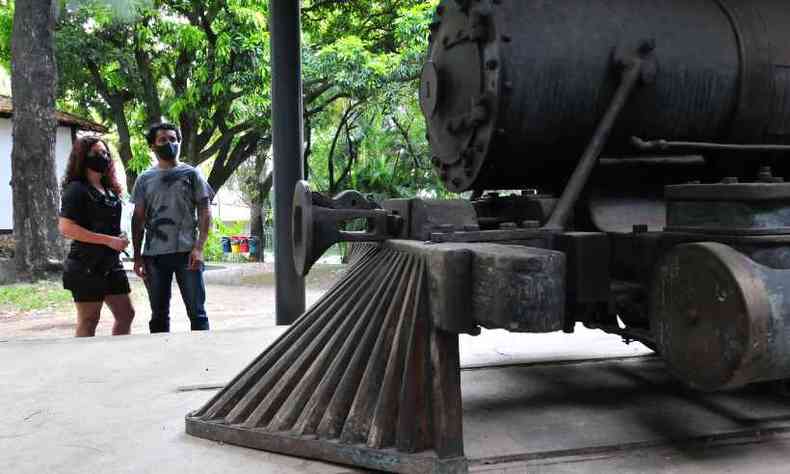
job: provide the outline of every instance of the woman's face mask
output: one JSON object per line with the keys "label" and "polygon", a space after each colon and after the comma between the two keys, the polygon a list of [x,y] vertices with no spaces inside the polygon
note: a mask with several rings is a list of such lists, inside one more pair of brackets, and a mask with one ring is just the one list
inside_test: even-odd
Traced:
{"label": "woman's face mask", "polygon": [[110,158],[109,153],[105,151],[95,152],[91,151],[87,156],[85,164],[87,168],[91,170],[102,174],[106,172],[110,165]]}

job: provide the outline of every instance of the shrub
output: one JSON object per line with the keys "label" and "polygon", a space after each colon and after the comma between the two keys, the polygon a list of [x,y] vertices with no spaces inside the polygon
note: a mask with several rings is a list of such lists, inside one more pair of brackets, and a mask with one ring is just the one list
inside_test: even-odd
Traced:
{"label": "shrub", "polygon": [[217,262],[222,261],[224,256],[221,241],[222,237],[229,237],[235,235],[243,234],[246,228],[245,222],[237,222],[226,226],[223,222],[216,220],[213,224],[208,236],[204,251],[204,258],[210,262]]}

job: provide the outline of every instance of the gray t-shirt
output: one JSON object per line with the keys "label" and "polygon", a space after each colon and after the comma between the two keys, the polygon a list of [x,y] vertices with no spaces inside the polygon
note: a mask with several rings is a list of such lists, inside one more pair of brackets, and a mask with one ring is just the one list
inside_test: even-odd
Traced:
{"label": "gray t-shirt", "polygon": [[197,168],[184,164],[179,164],[171,169],[150,168],[138,177],[133,190],[132,200],[136,206],[145,206],[145,242],[143,255],[149,256],[192,251],[197,237],[197,208],[201,201],[213,199],[214,193]]}

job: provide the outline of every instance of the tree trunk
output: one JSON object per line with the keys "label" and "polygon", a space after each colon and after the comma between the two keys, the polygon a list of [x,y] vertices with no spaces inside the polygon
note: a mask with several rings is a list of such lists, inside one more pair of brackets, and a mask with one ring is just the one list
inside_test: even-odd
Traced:
{"label": "tree trunk", "polygon": [[128,122],[125,116],[124,105],[122,99],[111,100],[111,108],[114,119],[116,125],[119,138],[118,147],[118,152],[125,171],[127,192],[131,195],[137,177],[137,173],[131,169],[130,164],[133,157],[131,146],[131,137]]}
{"label": "tree trunk", "polygon": [[263,208],[266,196],[260,192],[263,184],[263,169],[266,159],[266,155],[259,153],[255,157],[255,177],[256,189],[252,197],[252,201],[250,204],[250,235],[257,238],[259,243],[256,254],[250,254],[252,261],[264,262],[264,252],[265,240],[263,220]]}
{"label": "tree trunk", "polygon": [[309,182],[310,176],[310,168],[309,164],[310,156],[312,152],[312,127],[309,118],[304,120],[305,138],[306,144],[304,150],[303,164],[304,170],[304,180]]}
{"label": "tree trunk", "polygon": [[18,278],[27,280],[40,277],[53,268],[53,263],[62,259],[63,249],[57,226],[59,191],[55,169],[55,144],[57,125],[54,114],[57,78],[57,69],[54,54],[54,30],[57,13],[57,3],[53,0],[28,0],[16,3],[13,27],[11,52],[12,63],[13,127],[12,169],[14,228],[16,244],[15,256]]}

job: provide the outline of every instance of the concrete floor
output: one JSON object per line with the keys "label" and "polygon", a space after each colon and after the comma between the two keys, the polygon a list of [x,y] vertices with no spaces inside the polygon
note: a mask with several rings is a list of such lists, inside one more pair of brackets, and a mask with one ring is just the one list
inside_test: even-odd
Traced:
{"label": "concrete floor", "polygon": [[[787,472],[790,459],[790,407],[783,399],[758,388],[731,394],[707,396],[685,391],[667,375],[660,361],[653,358],[634,358],[566,364],[558,361],[647,355],[648,351],[638,344],[626,346],[613,337],[589,330],[573,335],[513,335],[503,332],[488,332],[479,338],[462,338],[465,446],[474,472],[505,474],[528,472],[574,473],[593,472]],[[214,392],[200,387],[225,383],[282,332],[281,327],[204,333],[6,342],[0,344],[0,405],[5,413],[0,428],[0,473],[168,473],[172,472],[339,473],[356,472],[350,468],[240,448],[190,437],[184,433],[184,414],[201,406]],[[772,434],[760,438],[754,430]]]}

